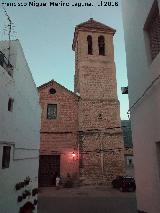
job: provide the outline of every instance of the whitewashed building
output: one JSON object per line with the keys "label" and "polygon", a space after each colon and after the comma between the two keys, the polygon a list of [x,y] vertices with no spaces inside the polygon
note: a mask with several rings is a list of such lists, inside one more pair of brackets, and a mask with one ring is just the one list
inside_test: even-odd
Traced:
{"label": "whitewashed building", "polygon": [[31,207],[31,202],[35,207],[34,212],[38,211],[36,206],[37,200],[38,176],[39,154],[40,132],[40,109],[38,93],[20,43],[17,39],[9,43],[8,41],[1,41],[0,44],[0,213],[15,213],[24,212]]}
{"label": "whitewashed building", "polygon": [[131,120],[132,128],[132,135],[134,150],[134,158],[135,173],[137,188],[137,203],[139,212],[156,213],[160,213],[160,0],[122,0],[122,10],[124,26],[124,32],[126,48],[127,65],[128,75],[128,85]]}

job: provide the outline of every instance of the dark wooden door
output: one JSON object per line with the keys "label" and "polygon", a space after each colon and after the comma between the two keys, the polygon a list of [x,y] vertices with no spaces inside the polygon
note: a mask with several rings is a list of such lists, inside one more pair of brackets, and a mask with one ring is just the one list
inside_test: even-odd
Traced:
{"label": "dark wooden door", "polygon": [[60,175],[60,155],[41,155],[39,161],[39,185],[40,187],[47,186],[51,186],[55,185],[55,180],[57,175]]}

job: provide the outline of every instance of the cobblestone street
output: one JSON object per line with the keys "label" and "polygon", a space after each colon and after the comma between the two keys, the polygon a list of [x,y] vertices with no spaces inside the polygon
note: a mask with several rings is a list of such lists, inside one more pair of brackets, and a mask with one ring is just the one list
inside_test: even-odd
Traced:
{"label": "cobblestone street", "polygon": [[125,192],[123,193],[109,187],[99,186],[91,187],[93,186],[87,186],[83,187],[67,189],[63,189],[57,190],[53,187],[49,188],[40,188],[39,199],[38,213],[74,213],[74,212],[79,213],[136,213],[137,211],[135,193],[129,193]]}

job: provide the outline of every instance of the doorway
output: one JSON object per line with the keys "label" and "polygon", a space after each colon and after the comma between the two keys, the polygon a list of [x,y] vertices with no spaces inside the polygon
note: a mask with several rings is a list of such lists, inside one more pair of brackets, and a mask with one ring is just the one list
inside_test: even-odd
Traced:
{"label": "doorway", "polygon": [[57,175],[60,175],[60,155],[40,155],[39,164],[39,186],[42,187],[54,186]]}

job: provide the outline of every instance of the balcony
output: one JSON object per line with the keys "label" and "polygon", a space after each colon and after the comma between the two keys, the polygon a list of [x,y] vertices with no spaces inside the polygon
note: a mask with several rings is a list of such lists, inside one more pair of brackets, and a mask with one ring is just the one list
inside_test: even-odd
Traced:
{"label": "balcony", "polygon": [[9,61],[4,54],[4,52],[3,54],[0,50],[0,67],[1,65],[12,78],[13,74],[13,66],[11,65]]}

